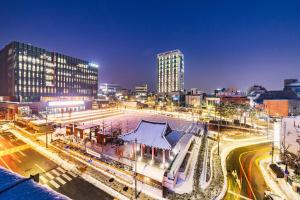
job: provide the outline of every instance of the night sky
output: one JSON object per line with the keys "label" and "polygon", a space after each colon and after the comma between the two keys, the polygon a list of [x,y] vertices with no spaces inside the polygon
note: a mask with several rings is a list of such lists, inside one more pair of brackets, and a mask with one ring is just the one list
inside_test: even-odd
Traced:
{"label": "night sky", "polygon": [[282,89],[284,78],[300,78],[300,1],[262,1],[228,1],[215,1],[211,0],[203,1],[156,1],[152,0],[126,1],[87,1],[66,0],[36,1],[25,1],[1,0],[0,5],[0,48],[13,40],[24,42],[72,56],[96,62],[100,65],[100,82],[120,83],[123,87],[132,87],[137,84],[148,83],[154,90],[156,78],[156,53],[175,49],[179,49],[185,54],[185,88],[197,87],[208,92],[215,88],[234,86],[244,90],[254,83],[263,85],[268,89]]}

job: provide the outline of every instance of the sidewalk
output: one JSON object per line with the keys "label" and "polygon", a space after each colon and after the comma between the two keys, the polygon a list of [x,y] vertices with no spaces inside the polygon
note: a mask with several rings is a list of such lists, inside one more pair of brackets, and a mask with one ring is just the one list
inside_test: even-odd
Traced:
{"label": "sidewalk", "polygon": [[196,164],[198,158],[199,152],[200,146],[201,148],[202,136],[200,139],[200,137],[196,139],[195,146],[193,149],[193,158],[191,164],[191,168],[187,177],[186,180],[181,183],[177,183],[175,186],[174,191],[177,193],[181,194],[186,193],[190,193],[193,191],[194,175]]}
{"label": "sidewalk", "polygon": [[[133,197],[134,191],[131,184],[122,183],[123,181],[117,180],[119,179],[112,174],[110,174],[87,162],[87,160],[80,158],[78,158],[72,154],[68,153],[63,150],[56,148],[52,145],[49,145],[47,149],[45,147],[45,140],[36,140],[36,137],[27,131],[22,129],[17,130],[11,129],[12,132],[19,138],[25,142],[29,144],[40,153],[44,155],[58,164],[78,174],[87,181],[93,184],[111,195],[120,199],[130,199]],[[138,198],[148,200],[153,199],[143,193],[142,192]],[[79,168],[85,169],[84,171],[80,171]],[[127,190],[124,191],[125,186]],[[17,125],[15,128],[18,129]]]}
{"label": "sidewalk", "polygon": [[267,184],[271,190],[273,192],[278,195],[287,200],[291,200],[300,199],[300,195],[294,191],[293,191],[291,186],[286,182],[284,178],[277,178],[273,177],[271,173],[272,173],[270,168],[269,167],[270,162],[271,164],[271,160],[269,159],[264,159],[259,163],[261,171]]}

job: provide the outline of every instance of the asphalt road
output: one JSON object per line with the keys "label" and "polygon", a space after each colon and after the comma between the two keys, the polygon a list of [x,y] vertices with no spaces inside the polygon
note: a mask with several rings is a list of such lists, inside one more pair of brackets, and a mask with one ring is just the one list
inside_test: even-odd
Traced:
{"label": "asphalt road", "polygon": [[227,160],[227,164],[228,178],[227,176],[228,184],[228,188],[227,193],[224,199],[228,200],[239,199],[250,199],[259,200],[263,199],[264,195],[264,191],[268,189],[263,177],[259,168],[259,160],[270,157],[271,144],[261,144],[239,148],[233,151],[228,155]]}
{"label": "asphalt road", "polygon": [[28,145],[21,141],[12,134],[8,132],[0,133],[0,166],[4,167],[21,175],[27,177],[31,174],[41,173],[40,176],[40,184],[41,184],[67,196],[72,199],[89,200],[95,200],[104,199],[102,200],[114,199],[110,195],[104,192],[98,188],[84,180],[80,177],[73,173],[57,165],[53,162],[42,155],[33,149]]}

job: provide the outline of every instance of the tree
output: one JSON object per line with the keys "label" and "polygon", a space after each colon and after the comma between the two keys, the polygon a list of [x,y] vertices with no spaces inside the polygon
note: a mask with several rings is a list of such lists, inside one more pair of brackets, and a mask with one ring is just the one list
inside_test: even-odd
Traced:
{"label": "tree", "polygon": [[218,113],[219,117],[219,119],[221,122],[222,124],[222,117],[224,118],[228,118],[232,116],[234,112],[233,113],[233,108],[229,105],[227,104],[221,103],[215,106],[217,107],[215,108],[217,113]]}
{"label": "tree", "polygon": [[251,125],[250,129],[250,131],[252,127],[253,129],[254,123],[253,122],[256,116],[257,112],[258,111],[254,108],[251,108],[247,111],[249,112],[249,116]]}
{"label": "tree", "polygon": [[244,114],[245,113],[249,110],[249,106],[245,104],[233,104],[234,110],[234,114],[238,116],[239,120],[239,123],[241,127],[242,122],[242,118]]}

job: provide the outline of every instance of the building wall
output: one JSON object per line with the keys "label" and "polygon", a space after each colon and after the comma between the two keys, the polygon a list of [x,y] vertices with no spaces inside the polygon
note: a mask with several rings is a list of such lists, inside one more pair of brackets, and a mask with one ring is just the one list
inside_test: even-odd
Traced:
{"label": "building wall", "polygon": [[9,97],[8,99],[12,99],[10,97],[11,97],[14,96],[14,67],[15,63],[14,62],[15,52],[13,46],[13,44],[10,44],[0,51],[0,86],[1,84],[0,91],[0,96],[2,96]]}
{"label": "building wall", "polygon": [[249,104],[249,99],[246,97],[237,97],[239,96],[235,97],[236,96],[230,97],[230,96],[228,97],[220,97],[220,99],[221,103],[228,104]]}
{"label": "building wall", "polygon": [[206,97],[205,100],[207,106],[215,106],[215,105],[220,103],[220,98],[218,97]]}
{"label": "building wall", "polygon": [[264,100],[264,109],[265,113],[273,117],[283,117],[295,115],[299,115],[300,113],[300,101],[298,100]]}
{"label": "building wall", "polygon": [[157,55],[157,74],[158,80],[157,87],[158,93],[168,93],[176,91],[183,91],[184,89],[184,55],[178,50],[173,50],[175,51],[164,52],[166,53],[161,53]]}
{"label": "building wall", "polygon": [[202,95],[186,95],[185,97],[185,101],[187,106],[197,107],[201,106],[202,102]]}
{"label": "building wall", "polygon": [[289,146],[288,150],[289,152],[295,154],[293,155],[298,155],[298,151],[300,150],[300,146],[298,142],[297,143],[297,139],[300,139],[300,117],[298,116],[296,117],[286,117],[282,119],[281,126],[279,127],[280,129],[280,144],[282,144],[285,142],[286,147]]}
{"label": "building wall", "polygon": [[140,85],[135,87],[135,94],[138,95],[142,95],[146,96],[148,93],[148,85],[146,84],[142,85]]}

